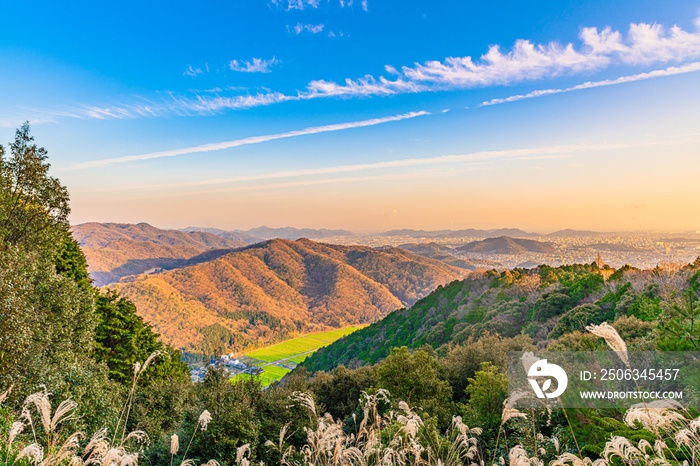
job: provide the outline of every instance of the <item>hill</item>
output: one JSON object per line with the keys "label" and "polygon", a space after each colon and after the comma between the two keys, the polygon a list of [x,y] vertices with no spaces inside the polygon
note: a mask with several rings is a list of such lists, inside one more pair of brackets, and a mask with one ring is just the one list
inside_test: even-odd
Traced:
{"label": "hill", "polygon": [[551,244],[534,240],[516,238],[512,238],[507,236],[501,236],[496,238],[489,238],[479,241],[471,242],[457,248],[459,251],[492,254],[520,254],[528,252],[543,253],[553,253],[557,251]]}
{"label": "hill", "polygon": [[545,236],[554,237],[565,237],[563,238],[570,237],[568,238],[577,237],[589,237],[600,236],[604,233],[594,231],[586,230],[563,229],[565,230],[559,230],[548,234]]}
{"label": "hill", "polygon": [[328,245],[306,239],[291,241],[277,239],[242,248],[207,262],[157,274],[129,278],[113,285],[121,294],[135,302],[140,313],[171,344],[185,350],[209,355],[243,349],[281,340],[297,334],[374,322],[395,309],[414,303],[440,285],[464,276],[464,271],[434,260],[395,248],[379,250],[368,247]]}
{"label": "hill", "polygon": [[398,246],[399,248],[427,257],[441,261],[452,266],[472,271],[481,268],[492,268],[499,265],[491,261],[474,261],[461,258],[454,256],[454,249],[434,242],[430,243],[411,243]]}
{"label": "hill", "polygon": [[[600,269],[593,263],[558,267],[540,266],[531,270],[517,269],[501,272],[475,273],[460,281],[455,281],[438,289],[409,308],[397,310],[381,320],[342,339],[310,356],[303,364],[310,371],[329,370],[342,364],[349,367],[373,364],[387,357],[393,348],[404,346],[415,349],[427,344],[436,349],[461,344],[488,334],[496,334],[502,337],[514,337],[523,333],[533,338],[534,342],[542,346],[553,340],[577,331],[585,331],[585,326],[618,319],[633,318],[628,325],[632,328],[638,325],[646,329],[662,312],[661,297],[666,275],[658,270],[642,271],[625,267],[614,272],[609,268]],[[677,273],[680,282],[687,279],[692,270]],[[645,336],[645,331],[639,331],[635,336]]]}
{"label": "hill", "polygon": [[313,229],[304,228],[302,229],[290,227],[274,228],[262,226],[245,231],[246,234],[265,239],[282,239],[295,240],[303,238],[314,239],[319,239],[337,236],[351,236],[355,234],[351,231],[345,230]]}
{"label": "hill", "polygon": [[453,230],[416,230],[408,229],[392,230],[379,234],[379,236],[399,236],[415,238],[442,238],[459,237],[482,238],[491,238],[505,236],[527,238],[539,236],[535,233],[527,232],[519,229],[509,228],[505,228],[488,230],[484,230],[469,228],[471,229]]}
{"label": "hill", "polygon": [[188,232],[203,232],[210,233],[215,235],[249,244],[253,244],[259,242],[265,238],[254,236],[241,231],[230,231],[217,228],[207,227],[195,227],[191,226],[182,229],[179,231]]}
{"label": "hill", "polygon": [[236,248],[248,244],[240,239],[228,239],[211,233],[198,231],[187,232],[174,230],[163,230],[145,223],[133,224],[111,223],[86,223],[72,227],[72,233],[86,256],[91,277],[97,286],[102,286],[116,281],[125,276],[143,273],[152,269],[170,269],[182,266],[199,255],[208,251]]}

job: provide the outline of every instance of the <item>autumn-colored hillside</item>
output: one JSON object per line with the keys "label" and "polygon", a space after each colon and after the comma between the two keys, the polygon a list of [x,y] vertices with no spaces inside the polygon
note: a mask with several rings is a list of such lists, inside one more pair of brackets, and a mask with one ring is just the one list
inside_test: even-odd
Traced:
{"label": "autumn-colored hillside", "polygon": [[362,323],[370,323],[403,306],[410,305],[439,286],[464,276],[466,271],[398,249],[377,250],[369,247],[328,245],[305,239],[294,241],[277,239],[242,248],[210,261],[165,272],[128,278],[112,286],[135,302],[140,313],[169,343],[186,350],[206,354],[235,351],[283,339],[296,334]]}
{"label": "autumn-colored hillside", "polygon": [[169,269],[185,265],[186,261],[208,251],[236,248],[246,245],[244,241],[234,238],[224,238],[208,232],[188,232],[160,229],[145,223],[133,224],[107,223],[86,223],[72,227],[73,235],[80,245],[87,258],[90,274],[96,285],[100,286],[117,281],[122,277],[142,273],[155,268]]}

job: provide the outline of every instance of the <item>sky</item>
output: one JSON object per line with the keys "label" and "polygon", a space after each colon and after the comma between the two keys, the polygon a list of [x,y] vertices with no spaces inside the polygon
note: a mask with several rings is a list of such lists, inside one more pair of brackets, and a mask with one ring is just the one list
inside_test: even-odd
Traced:
{"label": "sky", "polygon": [[29,121],[37,143],[47,148],[53,172],[71,191],[71,222],[147,222],[166,229],[193,226],[245,229],[263,225],[379,231],[397,228],[436,229],[517,227],[541,233],[561,229],[697,231],[700,221],[700,1],[543,1],[283,0],[60,2],[30,1],[4,3],[0,45],[0,143],[9,144],[21,122]]}

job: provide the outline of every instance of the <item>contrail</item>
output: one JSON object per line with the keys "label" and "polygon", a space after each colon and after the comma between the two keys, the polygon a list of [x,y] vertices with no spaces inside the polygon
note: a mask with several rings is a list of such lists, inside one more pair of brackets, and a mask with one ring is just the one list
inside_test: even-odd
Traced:
{"label": "contrail", "polygon": [[183,155],[216,151],[247,145],[262,143],[270,141],[295,137],[371,126],[414,118],[431,114],[426,111],[416,111],[392,116],[345,123],[311,127],[299,130],[267,135],[247,137],[241,139],[207,144],[184,148],[136,155],[110,158],[85,162],[72,165],[62,170],[74,170],[101,167],[114,164],[147,160],[166,157],[174,157]]}

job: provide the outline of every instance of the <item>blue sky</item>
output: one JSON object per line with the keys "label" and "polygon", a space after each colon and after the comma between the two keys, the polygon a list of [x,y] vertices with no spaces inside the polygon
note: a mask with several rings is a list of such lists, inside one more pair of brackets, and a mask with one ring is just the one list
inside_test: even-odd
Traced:
{"label": "blue sky", "polygon": [[696,178],[699,168],[700,4],[696,2],[429,2],[361,0],[251,0],[247,1],[87,3],[17,2],[4,5],[0,40],[0,141],[9,142],[16,126],[29,119],[38,142],[48,148],[55,173],[71,189],[74,221],[147,221],[163,227],[183,227],[192,224],[244,229],[263,224],[379,230],[402,227],[427,228],[516,226],[541,231],[563,228],[700,230]]}

